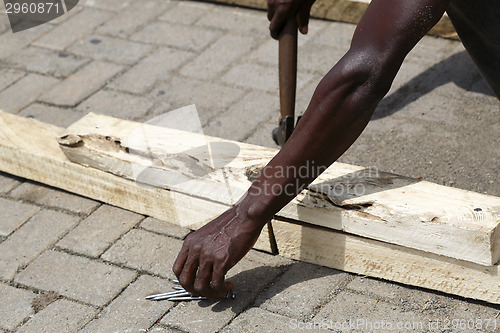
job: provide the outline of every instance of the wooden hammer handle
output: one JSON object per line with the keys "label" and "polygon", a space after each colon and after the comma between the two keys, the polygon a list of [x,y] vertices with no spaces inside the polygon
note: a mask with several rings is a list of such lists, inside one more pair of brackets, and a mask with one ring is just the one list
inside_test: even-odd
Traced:
{"label": "wooden hammer handle", "polygon": [[297,68],[297,31],[298,31],[296,19],[294,18],[289,19],[282,31],[279,38],[279,76],[280,98],[280,110],[281,116],[280,121],[288,116],[294,116],[295,109]]}

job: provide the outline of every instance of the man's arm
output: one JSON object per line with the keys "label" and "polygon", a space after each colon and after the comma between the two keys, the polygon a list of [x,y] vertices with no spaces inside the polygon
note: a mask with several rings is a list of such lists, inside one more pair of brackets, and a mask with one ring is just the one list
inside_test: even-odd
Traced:
{"label": "man's arm", "polygon": [[[290,139],[264,169],[243,198],[233,207],[216,219],[187,237],[172,269],[184,288],[193,294],[216,298],[223,297],[233,286],[225,280],[225,274],[251,249],[266,222],[318,176],[320,172],[337,160],[354,142],[366,126],[376,106],[388,91],[406,55],[434,24],[439,20],[446,9],[449,0],[373,0],[358,25],[353,37],[350,49],[320,82],[305,113]],[[293,10],[299,10],[284,0],[269,0],[275,14],[287,18],[295,14],[278,8],[283,3]],[[309,172],[304,178],[295,178],[293,174],[284,175],[276,170],[303,170],[307,167]],[[279,27],[271,24],[270,29],[273,36],[279,35]],[[271,22],[283,20],[271,16]]]}

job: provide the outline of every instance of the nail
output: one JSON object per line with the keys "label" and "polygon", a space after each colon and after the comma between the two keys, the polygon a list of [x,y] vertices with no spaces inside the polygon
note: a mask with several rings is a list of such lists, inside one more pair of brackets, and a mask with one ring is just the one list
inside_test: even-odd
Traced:
{"label": "nail", "polygon": [[205,300],[208,298],[201,296],[191,296],[189,297],[172,297],[167,299],[170,301],[182,301],[199,300]]}

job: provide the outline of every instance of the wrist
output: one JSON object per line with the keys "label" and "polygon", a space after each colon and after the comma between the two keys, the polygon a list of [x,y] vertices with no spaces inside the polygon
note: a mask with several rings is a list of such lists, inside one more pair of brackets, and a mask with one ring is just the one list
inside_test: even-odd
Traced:
{"label": "wrist", "polygon": [[245,220],[257,227],[261,228],[274,216],[274,212],[270,212],[268,206],[263,202],[252,196],[247,193],[234,207],[235,210],[238,215],[243,216]]}

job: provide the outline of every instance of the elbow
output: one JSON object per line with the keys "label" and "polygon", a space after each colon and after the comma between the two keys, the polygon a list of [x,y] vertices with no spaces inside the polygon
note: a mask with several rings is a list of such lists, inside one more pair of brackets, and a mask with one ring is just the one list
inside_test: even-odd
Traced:
{"label": "elbow", "polygon": [[373,52],[353,51],[349,51],[340,61],[337,65],[338,69],[334,67],[331,74],[334,76],[339,76],[344,85],[345,99],[351,107],[350,108],[366,110],[375,108],[382,98],[389,92],[390,88],[400,66],[397,61],[393,61],[387,56],[383,54],[374,54]]}

